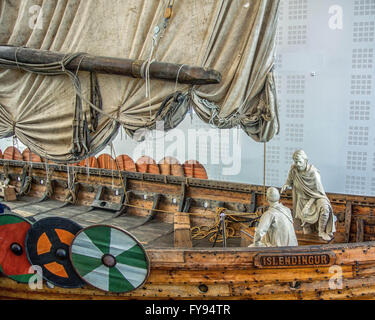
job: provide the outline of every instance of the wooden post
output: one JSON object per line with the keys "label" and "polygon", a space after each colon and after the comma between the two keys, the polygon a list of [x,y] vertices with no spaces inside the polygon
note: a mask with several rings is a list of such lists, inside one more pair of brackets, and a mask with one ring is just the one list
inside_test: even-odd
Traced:
{"label": "wooden post", "polygon": [[181,185],[181,193],[180,198],[179,207],[178,211],[180,212],[183,212],[184,207],[185,203],[186,191],[186,185],[184,181]]}
{"label": "wooden post", "polygon": [[251,194],[250,210],[251,213],[255,213],[256,207],[256,196],[255,191],[252,191]]}
{"label": "wooden post", "polygon": [[[143,60],[135,60],[110,57],[94,56],[88,54],[84,54],[75,58],[65,66],[66,69],[75,72],[78,70],[106,74],[110,74],[134,77],[135,78],[145,78],[144,71],[147,63]],[[149,66],[149,74],[151,79],[159,79],[187,84],[203,85],[220,83],[221,79],[221,73],[215,70],[181,64],[154,61]],[[0,68],[14,69],[18,69],[17,63],[38,64],[45,64],[58,63],[68,56],[64,53],[19,47],[9,46],[3,46],[0,46],[0,58],[12,62],[8,65],[1,65]]]}
{"label": "wooden post", "polygon": [[357,219],[357,227],[356,242],[363,242],[364,240],[364,220],[362,219]]}
{"label": "wooden post", "polygon": [[191,228],[190,217],[189,213],[183,212],[176,212],[174,216],[174,247],[177,248],[191,248],[192,246]]}
{"label": "wooden post", "polygon": [[346,205],[345,216],[345,230],[344,239],[345,243],[349,243],[350,237],[350,233],[352,217],[352,203],[351,201],[347,201]]}
{"label": "wooden post", "polygon": [[192,247],[191,224],[189,212],[191,207],[192,199],[187,197],[184,202],[184,206],[182,212],[176,212],[174,216],[174,246],[177,248],[190,248]]}

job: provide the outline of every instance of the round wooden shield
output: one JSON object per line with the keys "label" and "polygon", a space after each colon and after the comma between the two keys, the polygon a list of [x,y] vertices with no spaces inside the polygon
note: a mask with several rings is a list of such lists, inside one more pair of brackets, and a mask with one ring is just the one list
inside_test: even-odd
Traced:
{"label": "round wooden shield", "polygon": [[27,148],[22,152],[23,160],[23,161],[30,162],[42,162],[42,160],[40,156],[36,154],[31,152],[29,148]]}
{"label": "round wooden shield", "polygon": [[83,227],[68,219],[59,217],[48,217],[40,220],[34,223],[28,232],[26,238],[26,244],[27,256],[31,264],[41,266],[44,279],[57,286],[65,288],[76,288],[81,287],[85,284],[76,273],[69,258],[69,249],[74,237]]}
{"label": "round wooden shield", "polygon": [[208,179],[207,173],[206,170],[202,164],[195,160],[187,160],[183,165],[184,173],[186,177],[190,177],[200,179]]}
{"label": "round wooden shield", "polygon": [[6,148],[3,154],[3,159],[8,160],[14,160],[23,161],[23,157],[21,152],[16,148],[16,147],[10,146]]}
{"label": "round wooden shield", "polygon": [[117,170],[117,168],[115,160],[108,154],[101,154],[97,159],[97,161],[99,168],[113,170]]}
{"label": "round wooden shield", "polygon": [[153,159],[147,156],[143,156],[137,160],[136,164],[136,168],[137,172],[155,174],[160,174],[160,169],[158,165]]}
{"label": "round wooden shield", "polygon": [[118,156],[115,161],[116,161],[120,170],[125,171],[129,171],[136,172],[136,166],[133,160],[128,155],[124,154]]}
{"label": "round wooden shield", "polygon": [[31,227],[31,223],[24,218],[13,214],[0,214],[0,271],[6,276],[20,283],[28,283],[30,278],[35,274],[33,272],[29,273],[31,266],[27,258],[25,247],[25,241],[27,233]]}
{"label": "round wooden shield", "polygon": [[129,233],[119,228],[105,225],[94,225],[81,230],[75,237],[70,248],[70,257],[74,267],[78,274],[89,284],[98,289],[109,292],[124,293],[132,291],[143,285],[148,277],[150,270],[148,257],[142,245]]}

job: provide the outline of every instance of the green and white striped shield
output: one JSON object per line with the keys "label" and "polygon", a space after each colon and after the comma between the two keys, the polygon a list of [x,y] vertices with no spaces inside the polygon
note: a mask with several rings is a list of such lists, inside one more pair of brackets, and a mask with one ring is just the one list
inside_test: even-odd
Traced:
{"label": "green and white striped shield", "polygon": [[130,234],[122,229],[111,226],[101,225],[96,225],[85,228],[78,233],[73,240],[70,250],[70,257],[73,265],[78,274],[89,284],[101,290],[118,293],[123,293],[132,291],[143,285],[149,274],[149,260],[143,246]]}

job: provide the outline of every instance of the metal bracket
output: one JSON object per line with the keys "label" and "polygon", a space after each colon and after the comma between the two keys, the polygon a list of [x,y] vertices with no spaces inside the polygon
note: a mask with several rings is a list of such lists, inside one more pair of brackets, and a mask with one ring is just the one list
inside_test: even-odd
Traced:
{"label": "metal bracket", "polygon": [[123,189],[118,189],[121,195],[121,199],[120,203],[116,203],[108,201],[103,200],[101,199],[107,187],[103,186],[99,186],[96,196],[91,205],[92,208],[97,208],[109,210],[114,211],[118,211],[122,208],[125,196]]}

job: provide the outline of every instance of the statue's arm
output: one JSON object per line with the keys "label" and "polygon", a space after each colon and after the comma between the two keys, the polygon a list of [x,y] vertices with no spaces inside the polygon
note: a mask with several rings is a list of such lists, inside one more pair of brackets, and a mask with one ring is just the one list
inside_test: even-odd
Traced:
{"label": "statue's arm", "polygon": [[283,185],[281,189],[280,193],[283,193],[288,189],[292,187],[290,185],[286,183],[286,184]]}
{"label": "statue's arm", "polygon": [[262,241],[261,241],[264,236],[268,231],[274,220],[274,216],[268,212],[266,212],[261,218],[257,227],[255,231],[254,240],[254,245],[257,246],[262,246]]}
{"label": "statue's arm", "polygon": [[285,183],[281,189],[280,193],[283,193],[288,189],[293,187],[293,180],[292,167],[289,172],[288,177]]}

